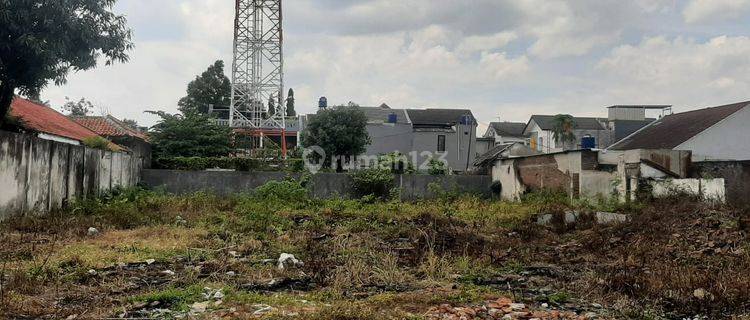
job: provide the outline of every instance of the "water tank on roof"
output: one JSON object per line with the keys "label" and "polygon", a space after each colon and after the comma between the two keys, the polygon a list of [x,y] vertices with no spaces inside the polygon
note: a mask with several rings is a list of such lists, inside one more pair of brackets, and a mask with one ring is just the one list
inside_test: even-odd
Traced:
{"label": "water tank on roof", "polygon": [[388,116],[387,122],[392,124],[396,124],[398,121],[398,115],[395,113],[390,113]]}
{"label": "water tank on roof", "polygon": [[596,146],[596,141],[595,137],[589,136],[584,136],[581,140],[581,148],[584,149],[594,149],[598,146]]}
{"label": "water tank on roof", "polygon": [[319,100],[319,108],[323,109],[327,108],[328,104],[327,102],[327,98],[325,97],[321,97]]}

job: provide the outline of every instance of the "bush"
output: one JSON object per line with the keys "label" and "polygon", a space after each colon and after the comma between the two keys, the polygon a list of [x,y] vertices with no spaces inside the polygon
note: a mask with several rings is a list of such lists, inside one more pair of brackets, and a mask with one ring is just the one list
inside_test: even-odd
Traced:
{"label": "bush", "polygon": [[288,180],[286,181],[270,181],[256,189],[254,193],[255,196],[263,200],[291,203],[300,203],[309,199],[308,190],[303,187],[301,183],[293,180]]}
{"label": "bush", "polygon": [[409,160],[406,156],[398,152],[394,152],[392,153],[386,154],[379,156],[378,163],[381,168],[389,171],[395,174],[410,174],[416,171],[413,164]]}
{"label": "bush", "polygon": [[84,139],[83,144],[87,147],[100,150],[111,151],[110,144],[112,143],[106,139],[100,136],[93,136]]}
{"label": "bush", "polygon": [[429,160],[428,167],[428,173],[431,175],[447,175],[448,173],[448,168],[445,162],[433,158]]}
{"label": "bush", "polygon": [[391,190],[394,186],[394,178],[390,171],[377,168],[371,168],[369,169],[360,170],[350,174],[353,181],[353,188],[355,193],[360,197],[370,196],[371,195],[381,199],[388,199]]}
{"label": "bush", "polygon": [[157,169],[196,171],[201,171],[209,169],[221,169],[241,171],[245,172],[250,171],[276,171],[303,172],[305,167],[303,159],[289,159],[285,161],[279,160],[268,160],[256,158],[216,157],[175,157],[171,158],[164,158],[154,159],[153,167]]}

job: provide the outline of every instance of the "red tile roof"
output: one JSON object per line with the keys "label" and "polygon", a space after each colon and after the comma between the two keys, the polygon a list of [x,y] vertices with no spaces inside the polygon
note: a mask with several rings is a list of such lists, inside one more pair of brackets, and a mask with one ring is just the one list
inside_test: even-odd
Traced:
{"label": "red tile roof", "polygon": [[[98,134],[68,118],[52,108],[18,97],[12,101],[10,112],[11,116],[22,119],[22,126],[29,130],[67,138],[82,142],[84,139],[98,136]],[[118,145],[112,143],[112,147],[117,150],[122,150]]]}
{"label": "red tile roof", "polygon": [[147,142],[147,136],[143,133],[130,127],[123,122],[111,116],[99,117],[93,116],[95,117],[73,117],[72,119],[78,123],[90,129],[100,135],[108,137],[121,137],[125,136],[136,137],[141,139]]}

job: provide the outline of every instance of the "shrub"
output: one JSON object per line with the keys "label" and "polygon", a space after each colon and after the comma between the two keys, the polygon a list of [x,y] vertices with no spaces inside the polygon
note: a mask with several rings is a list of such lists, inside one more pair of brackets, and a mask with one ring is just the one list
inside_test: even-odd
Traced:
{"label": "shrub", "polygon": [[111,151],[110,145],[110,141],[100,136],[94,136],[83,139],[83,144],[87,147],[100,150]]}
{"label": "shrub", "polygon": [[292,180],[285,181],[270,181],[255,190],[254,195],[259,198],[265,200],[292,203],[300,203],[309,199],[308,194],[308,190],[302,186],[300,182]]}
{"label": "shrub", "polygon": [[390,171],[377,168],[358,170],[350,174],[353,182],[353,189],[357,196],[362,197],[372,195],[381,199],[387,199],[390,194],[390,190],[394,187],[394,178]]}
{"label": "shrub", "polygon": [[398,152],[391,153],[379,156],[378,163],[381,168],[389,171],[395,174],[410,174],[416,171],[413,164],[408,160],[407,156],[404,155]]}
{"label": "shrub", "polygon": [[429,160],[428,167],[428,173],[431,175],[447,175],[448,173],[448,169],[446,163],[443,161],[438,160],[433,158]]}

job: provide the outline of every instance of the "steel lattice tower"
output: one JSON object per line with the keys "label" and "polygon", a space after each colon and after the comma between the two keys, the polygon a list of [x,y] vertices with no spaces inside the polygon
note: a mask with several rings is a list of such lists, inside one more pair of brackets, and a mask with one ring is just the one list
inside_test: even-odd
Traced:
{"label": "steel lattice tower", "polygon": [[[232,78],[232,97],[231,101],[229,123],[230,127],[251,128],[285,129],[286,108],[284,96],[282,9],[281,0],[236,0],[236,5]],[[267,116],[269,98],[274,100],[276,109],[273,116]]]}

